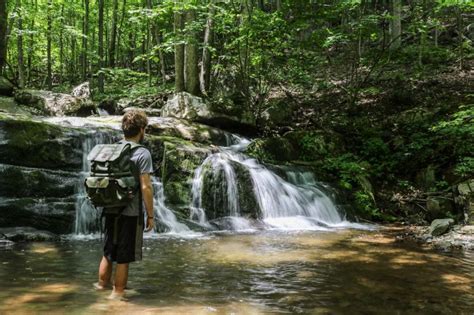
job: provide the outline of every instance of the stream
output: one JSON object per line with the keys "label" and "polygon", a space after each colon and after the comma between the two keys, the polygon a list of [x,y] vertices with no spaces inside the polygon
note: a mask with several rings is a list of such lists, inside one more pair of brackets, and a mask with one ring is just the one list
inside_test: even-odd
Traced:
{"label": "stream", "polygon": [[[117,117],[89,120],[77,118],[50,118],[45,120],[60,125],[94,129],[114,124],[111,131],[98,131],[82,141],[82,167],[75,190],[75,222],[71,234],[61,236],[61,243],[19,243],[0,251],[0,312],[33,313],[41,312],[93,314],[98,313],[221,314],[296,314],[472,314],[474,310],[474,256],[472,252],[446,254],[397,240],[397,229],[351,222],[336,202],[329,186],[317,181],[312,173],[302,170],[284,169],[277,173],[243,153],[250,140],[236,135],[226,136],[226,142],[205,158],[189,179],[190,189],[189,213],[184,218],[168,205],[162,181],[156,174],[152,179],[154,191],[154,209],[160,229],[145,234],[143,261],[130,266],[128,301],[112,301],[105,299],[110,292],[94,291],[93,284],[97,279],[97,270],[102,251],[102,244],[98,230],[98,214],[86,198],[82,183],[89,170],[87,154],[95,144],[114,142],[117,137]],[[152,118],[151,123],[166,122],[158,118]]]}

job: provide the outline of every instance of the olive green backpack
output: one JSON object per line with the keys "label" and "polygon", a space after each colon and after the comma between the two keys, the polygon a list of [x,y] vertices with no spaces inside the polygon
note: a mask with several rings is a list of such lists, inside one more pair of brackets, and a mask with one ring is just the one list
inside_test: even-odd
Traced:
{"label": "olive green backpack", "polygon": [[121,141],[115,144],[101,144],[97,145],[92,149],[87,158],[91,166],[91,170],[89,175],[84,182],[87,195],[91,202],[96,207],[103,207],[103,214],[120,214],[124,208],[128,205],[139,192],[139,184],[136,179],[133,172],[135,167],[131,161],[131,157],[134,150],[143,146],[133,142]]}

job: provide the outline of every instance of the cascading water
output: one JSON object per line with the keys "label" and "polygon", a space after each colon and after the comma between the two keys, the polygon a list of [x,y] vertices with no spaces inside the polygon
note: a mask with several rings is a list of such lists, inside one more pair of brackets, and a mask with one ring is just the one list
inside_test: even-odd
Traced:
{"label": "cascading water", "polygon": [[207,223],[203,201],[203,185],[206,174],[206,169],[212,170],[212,176],[219,172],[223,172],[222,183],[226,188],[226,196],[222,196],[226,201],[226,214],[231,217],[230,224],[232,229],[248,229],[251,224],[239,213],[239,192],[237,188],[234,169],[237,163],[247,170],[250,175],[254,196],[257,202],[260,214],[259,218],[267,228],[302,229],[322,228],[332,226],[339,226],[345,222],[337,208],[331,200],[316,184],[313,177],[306,173],[294,172],[292,183],[285,180],[251,158],[241,153],[249,143],[248,139],[237,138],[238,142],[228,146],[220,148],[220,152],[210,155],[195,172],[192,191],[193,199],[191,207],[191,219],[197,220],[201,224]]}
{"label": "cascading water", "polygon": [[186,233],[192,232],[186,225],[179,222],[174,214],[165,204],[165,199],[163,185],[156,177],[152,176],[152,182],[154,193],[154,213],[157,218],[160,225],[164,226],[166,232],[175,234]]}
{"label": "cascading water", "polygon": [[87,157],[89,153],[95,145],[100,144],[111,143],[116,140],[112,133],[99,132],[95,132],[87,135],[82,142],[82,169],[79,180],[76,186],[76,206],[75,204],[76,214],[74,232],[76,234],[89,234],[98,230],[99,212],[90,202],[87,198],[84,182],[90,171],[90,166]]}

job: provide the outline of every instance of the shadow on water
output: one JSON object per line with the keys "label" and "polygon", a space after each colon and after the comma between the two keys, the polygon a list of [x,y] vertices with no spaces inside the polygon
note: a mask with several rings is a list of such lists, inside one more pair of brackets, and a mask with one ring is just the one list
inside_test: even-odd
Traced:
{"label": "shadow on water", "polygon": [[211,235],[195,239],[163,238],[145,240],[144,261],[132,265],[129,284],[133,288],[128,302],[106,300],[108,292],[95,292],[91,285],[95,281],[101,246],[98,241],[72,241],[55,244],[35,244],[18,246],[13,250],[0,252],[0,312],[62,312],[66,310],[76,313],[111,313],[218,314],[308,313],[320,314],[471,314],[474,310],[474,266],[472,253],[451,255],[442,254],[396,241],[392,231],[368,232],[341,230],[333,232],[264,232],[252,234]]}

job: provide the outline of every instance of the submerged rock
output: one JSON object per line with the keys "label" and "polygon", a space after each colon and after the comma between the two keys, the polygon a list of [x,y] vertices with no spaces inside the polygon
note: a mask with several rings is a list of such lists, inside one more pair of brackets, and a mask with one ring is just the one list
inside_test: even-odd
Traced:
{"label": "submerged rock", "polygon": [[60,240],[59,236],[53,233],[46,231],[42,230],[38,230],[34,228],[30,227],[13,227],[9,228],[0,228],[0,234],[3,234],[9,241],[18,242],[46,241],[51,242]]}
{"label": "submerged rock", "polygon": [[428,233],[432,236],[439,236],[444,234],[448,232],[450,228],[454,225],[454,220],[449,218],[447,219],[437,219],[432,222],[429,229]]}

